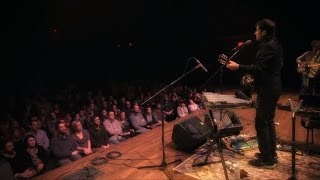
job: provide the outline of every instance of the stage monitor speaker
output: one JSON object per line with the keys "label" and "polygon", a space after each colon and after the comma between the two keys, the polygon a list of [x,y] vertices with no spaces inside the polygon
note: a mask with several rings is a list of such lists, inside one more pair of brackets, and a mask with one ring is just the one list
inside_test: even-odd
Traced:
{"label": "stage monitor speaker", "polygon": [[178,149],[184,151],[191,152],[201,145],[205,143],[207,141],[207,137],[209,137],[210,136],[212,131],[211,130],[201,119],[195,116],[194,116],[184,121],[174,125],[172,136],[172,139]]}

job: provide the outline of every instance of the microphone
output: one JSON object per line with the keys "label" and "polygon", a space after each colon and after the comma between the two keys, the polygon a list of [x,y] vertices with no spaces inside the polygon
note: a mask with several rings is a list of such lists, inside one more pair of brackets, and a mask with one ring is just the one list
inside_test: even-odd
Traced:
{"label": "microphone", "polygon": [[238,42],[238,43],[237,47],[233,48],[232,51],[238,50],[244,47],[245,46],[246,46],[252,43],[252,40],[248,40],[245,42]]}
{"label": "microphone", "polygon": [[201,68],[206,72],[208,72],[208,71],[199,60],[195,58],[196,61]]}

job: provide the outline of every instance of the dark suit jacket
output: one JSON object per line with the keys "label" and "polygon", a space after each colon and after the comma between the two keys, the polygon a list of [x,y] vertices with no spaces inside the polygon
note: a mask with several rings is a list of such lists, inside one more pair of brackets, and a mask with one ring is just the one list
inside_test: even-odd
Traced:
{"label": "dark suit jacket", "polygon": [[255,64],[249,65],[239,65],[239,70],[247,72],[253,75],[255,80],[255,85],[257,89],[258,94],[263,91],[270,93],[278,94],[279,95],[281,91],[281,70],[283,65],[282,48],[276,39],[269,39],[262,42],[261,43],[258,50],[256,54],[256,60]]}

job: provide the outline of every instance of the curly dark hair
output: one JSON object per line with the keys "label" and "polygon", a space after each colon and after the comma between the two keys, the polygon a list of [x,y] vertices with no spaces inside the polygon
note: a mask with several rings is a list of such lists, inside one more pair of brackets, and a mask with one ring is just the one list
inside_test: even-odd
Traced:
{"label": "curly dark hair", "polygon": [[[34,138],[35,140],[37,139],[36,138],[33,134],[29,134],[25,135],[25,137],[23,139],[23,143],[25,147],[27,147],[27,143],[29,138]],[[36,140],[36,142],[36,147],[38,145],[37,142]]]}
{"label": "curly dark hair", "polygon": [[257,27],[258,25],[261,30],[265,30],[267,33],[267,35],[266,33],[267,37],[271,37],[275,36],[276,30],[276,23],[273,21],[269,19],[263,19],[259,21],[256,24]]}

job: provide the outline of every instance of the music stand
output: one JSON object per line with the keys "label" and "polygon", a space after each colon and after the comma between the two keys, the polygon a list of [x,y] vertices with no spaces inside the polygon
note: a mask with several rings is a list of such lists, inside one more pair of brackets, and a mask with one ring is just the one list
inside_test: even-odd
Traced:
{"label": "music stand", "polygon": [[[205,159],[204,162],[194,165],[191,166],[202,166],[208,164],[208,159],[213,149],[214,144],[217,144],[217,146],[220,156],[222,164],[224,171],[224,173],[226,180],[230,179],[228,177],[226,166],[223,155],[221,144],[221,138],[223,138],[223,136],[221,136],[220,132],[218,129],[218,127],[217,122],[213,122],[214,127],[212,131],[214,141],[210,142],[210,147],[208,151]],[[207,79],[205,83],[201,85],[199,89],[201,89],[214,77],[219,73],[220,75],[219,81],[220,85],[220,90],[221,94],[223,94],[222,85],[223,73],[223,69],[226,65],[226,62],[219,66],[219,67],[213,75]],[[239,49],[238,49],[225,61],[227,62],[231,60],[239,51]],[[209,113],[211,118],[211,121],[214,121],[214,117],[211,109],[209,109]],[[222,113],[223,109],[221,107],[220,112],[220,121],[223,121],[223,118]],[[205,104],[204,101],[203,104]]]}
{"label": "music stand", "polygon": [[[235,152],[233,153],[238,153],[242,155],[241,153],[234,150],[228,149],[222,147],[222,138],[226,137],[231,135],[231,133],[223,130],[226,130],[226,128],[222,128],[220,129],[219,130],[217,122],[218,123],[214,117],[212,110],[210,108],[209,113],[209,115],[211,119],[212,123],[210,123],[214,126],[211,126],[211,128],[213,136],[213,141],[210,141],[210,145],[209,150],[208,150],[204,161],[200,163],[194,164],[192,165],[193,167],[206,165],[209,164],[214,163],[212,162],[208,162],[210,154],[214,149],[214,145],[217,145],[217,147],[220,157],[224,171],[225,178],[228,180],[229,179],[228,176],[225,162],[222,150],[224,149],[230,151]],[[222,122],[224,121],[222,116],[220,116],[220,123],[224,123]],[[230,122],[228,123],[232,123],[229,117],[228,117]],[[226,123],[223,125],[227,127]],[[235,132],[233,135],[236,134]],[[221,109],[220,109],[221,111],[223,110]]]}
{"label": "music stand", "polygon": [[[168,163],[166,161],[164,146],[164,120],[162,117],[162,161],[160,165],[145,166],[137,167],[137,169],[151,168],[155,168],[158,167],[166,174],[169,179],[172,179],[171,176],[167,170],[167,166],[174,163],[179,162],[181,162],[181,159],[178,159],[172,162]],[[192,72],[202,66],[199,64],[187,72],[185,73],[177,79],[172,82],[166,86],[156,93],[151,97],[141,104],[142,105],[148,102],[155,97],[161,93],[166,90],[171,86],[175,84],[180,80]]]}

